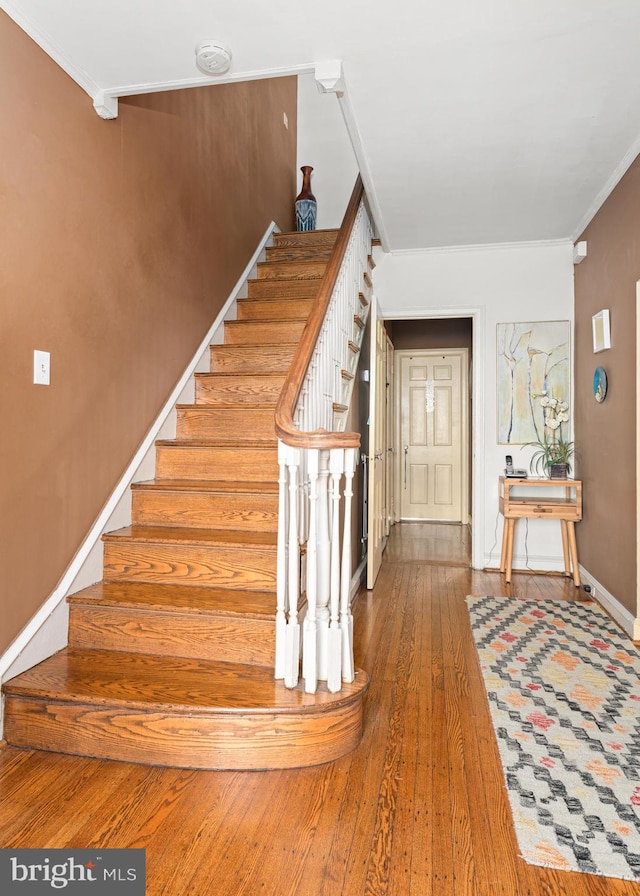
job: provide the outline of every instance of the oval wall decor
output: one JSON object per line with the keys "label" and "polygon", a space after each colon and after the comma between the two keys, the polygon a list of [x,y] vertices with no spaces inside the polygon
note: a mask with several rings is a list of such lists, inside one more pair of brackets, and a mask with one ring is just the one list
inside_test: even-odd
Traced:
{"label": "oval wall decor", "polygon": [[607,376],[603,367],[600,366],[595,369],[593,384],[594,396],[597,402],[601,403],[605,400],[607,393]]}

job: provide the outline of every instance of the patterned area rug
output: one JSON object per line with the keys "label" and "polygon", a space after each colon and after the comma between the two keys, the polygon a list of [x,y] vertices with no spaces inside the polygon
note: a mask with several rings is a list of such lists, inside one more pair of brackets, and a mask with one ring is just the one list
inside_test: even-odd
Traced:
{"label": "patterned area rug", "polygon": [[466,598],[480,660],[522,858],[532,864],[640,881],[640,653],[594,602],[575,603],[486,596]]}

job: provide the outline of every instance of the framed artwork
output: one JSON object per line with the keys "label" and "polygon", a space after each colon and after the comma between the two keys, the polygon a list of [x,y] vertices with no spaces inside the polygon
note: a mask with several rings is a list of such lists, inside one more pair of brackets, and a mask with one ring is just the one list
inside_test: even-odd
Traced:
{"label": "framed artwork", "polygon": [[611,347],[609,310],[605,309],[592,316],[592,326],[593,348],[594,353],[600,352],[608,349]]}
{"label": "framed artwork", "polygon": [[570,321],[535,321],[519,323],[498,323],[497,328],[497,417],[498,427],[497,440],[499,444],[519,445],[542,440],[544,432],[544,411],[537,397],[544,393],[561,400],[570,401]]}

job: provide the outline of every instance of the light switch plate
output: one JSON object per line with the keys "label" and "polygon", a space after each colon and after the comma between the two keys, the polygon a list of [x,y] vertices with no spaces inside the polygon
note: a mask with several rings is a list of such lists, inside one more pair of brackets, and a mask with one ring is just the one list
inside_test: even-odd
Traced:
{"label": "light switch plate", "polygon": [[34,350],[34,384],[50,385],[50,353],[46,351]]}

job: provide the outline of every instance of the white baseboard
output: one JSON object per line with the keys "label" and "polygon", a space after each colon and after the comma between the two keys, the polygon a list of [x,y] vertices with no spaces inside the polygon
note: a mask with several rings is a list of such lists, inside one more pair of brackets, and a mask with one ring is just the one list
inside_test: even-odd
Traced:
{"label": "white baseboard", "polygon": [[[21,632],[0,657],[0,682],[7,680],[40,662],[66,646],[68,642],[68,611],[66,597],[100,580],[102,576],[103,547],[101,537],[105,532],[131,525],[131,497],[130,486],[134,482],[153,478],[155,471],[155,443],[158,439],[175,437],[176,417],[175,405],[194,401],[194,372],[209,369],[208,349],[210,345],[222,343],[224,339],[223,328],[224,321],[235,319],[237,299],[246,295],[247,284],[278,226],[273,221],[267,229],[253,255],[221,310],[124,473],[55,589]],[[2,704],[0,704],[0,739],[2,735]]]}
{"label": "white baseboard", "polygon": [[592,595],[621,627],[631,639],[635,641],[640,640],[640,619],[636,617],[628,610],[594,577],[579,563],[579,569],[582,583],[591,585]]}
{"label": "white baseboard", "polygon": [[350,592],[350,601],[353,601],[360,589],[366,571],[367,557],[365,556],[358,566],[351,579]]}
{"label": "white baseboard", "polygon": [[[564,559],[555,555],[528,555],[514,553],[512,565],[512,569],[521,572],[564,572]],[[491,552],[484,555],[484,566],[481,568],[498,568],[500,561],[501,550],[493,548]]]}

